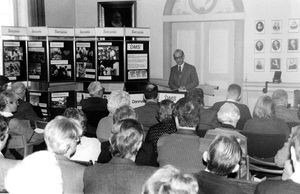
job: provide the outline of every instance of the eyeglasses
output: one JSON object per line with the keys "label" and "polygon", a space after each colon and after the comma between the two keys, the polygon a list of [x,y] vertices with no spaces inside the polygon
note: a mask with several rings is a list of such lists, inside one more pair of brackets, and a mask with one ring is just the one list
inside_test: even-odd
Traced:
{"label": "eyeglasses", "polygon": [[76,138],[75,141],[77,144],[78,146],[81,142],[81,136],[80,136]]}
{"label": "eyeglasses", "polygon": [[184,57],[182,56],[175,57],[174,55],[174,59],[177,60],[175,59],[180,59]]}

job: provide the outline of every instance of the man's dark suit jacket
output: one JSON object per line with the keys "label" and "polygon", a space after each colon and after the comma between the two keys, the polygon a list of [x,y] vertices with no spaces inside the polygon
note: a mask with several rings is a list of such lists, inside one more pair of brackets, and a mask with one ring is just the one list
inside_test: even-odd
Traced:
{"label": "man's dark suit jacket", "polygon": [[154,102],[145,102],[147,103],[143,106],[136,108],[135,110],[138,117],[138,121],[143,125],[144,129],[145,132],[147,133],[150,127],[159,122],[158,121],[156,118],[158,115],[159,107],[158,103]]}
{"label": "man's dark suit jacket", "polygon": [[41,118],[37,116],[37,115],[32,106],[29,102],[24,101],[20,99],[18,101],[19,104],[17,110],[14,114],[14,118],[20,119],[23,120],[41,120]]}
{"label": "man's dark suit jacket", "polygon": [[264,181],[258,184],[255,191],[255,194],[294,194],[298,194],[300,191],[300,184],[294,182],[290,179],[289,179],[285,181],[279,180],[270,180]]}
{"label": "man's dark suit jacket", "polygon": [[178,71],[178,65],[172,67],[169,79],[169,83],[168,84],[171,90],[176,90],[180,87],[184,87],[188,90],[190,90],[198,86],[199,82],[197,73],[195,67],[189,64],[185,63],[184,62],[184,66],[181,72]]}
{"label": "man's dark suit jacket", "polygon": [[236,129],[243,130],[245,124],[247,120],[251,119],[252,117],[249,109],[247,105],[243,104],[240,104],[236,102],[228,101],[220,101],[222,102],[217,102],[213,105],[211,109],[218,111],[219,111],[220,107],[227,102],[228,103],[234,103],[232,104],[236,105],[240,112],[240,118],[237,124]]}
{"label": "man's dark suit jacket", "polygon": [[98,97],[90,97],[86,99],[84,99],[81,101],[82,109],[84,110],[103,111],[107,111],[107,99],[105,99]]}

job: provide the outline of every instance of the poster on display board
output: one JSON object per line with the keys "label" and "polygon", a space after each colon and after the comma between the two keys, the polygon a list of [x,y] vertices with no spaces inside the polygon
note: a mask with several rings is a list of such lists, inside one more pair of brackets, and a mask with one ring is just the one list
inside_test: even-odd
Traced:
{"label": "poster on display board", "polygon": [[14,81],[26,81],[27,79],[26,57],[26,45],[25,41],[5,40],[3,40],[3,75],[7,77],[9,80]]}
{"label": "poster on display board", "polygon": [[51,118],[53,118],[58,115],[62,115],[66,108],[71,107],[75,107],[76,105],[75,92],[73,91],[56,91],[50,93],[50,112]]}
{"label": "poster on display board", "polygon": [[49,96],[47,91],[29,91],[28,94],[28,98],[30,103],[35,106],[39,106],[41,110],[43,117],[47,117],[49,116],[49,112],[48,108],[49,108],[48,102]]}
{"label": "poster on display board", "polygon": [[28,55],[28,80],[33,81],[47,81],[47,62],[46,58],[47,54],[46,49],[46,41],[28,41],[27,45]]}
{"label": "poster on display board", "polygon": [[123,53],[123,41],[98,41],[97,44],[97,66],[98,80],[101,81],[110,81],[123,82],[124,80],[124,74]]}
{"label": "poster on display board", "polygon": [[50,78],[50,82],[59,82],[74,81],[74,64],[73,41],[50,41],[49,44],[49,66],[50,64],[49,70]]}
{"label": "poster on display board", "polygon": [[147,41],[127,41],[126,44],[126,69],[127,81],[148,80],[149,78],[149,42]]}
{"label": "poster on display board", "polygon": [[95,42],[93,41],[76,41],[75,44],[75,54],[76,74],[76,80],[79,81],[92,81],[96,80],[96,75],[95,56]]}

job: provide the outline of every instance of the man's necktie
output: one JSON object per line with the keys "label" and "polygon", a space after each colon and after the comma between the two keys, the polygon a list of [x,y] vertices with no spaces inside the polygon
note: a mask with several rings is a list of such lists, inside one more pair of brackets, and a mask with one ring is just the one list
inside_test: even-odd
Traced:
{"label": "man's necktie", "polygon": [[178,66],[178,71],[181,72],[181,66]]}

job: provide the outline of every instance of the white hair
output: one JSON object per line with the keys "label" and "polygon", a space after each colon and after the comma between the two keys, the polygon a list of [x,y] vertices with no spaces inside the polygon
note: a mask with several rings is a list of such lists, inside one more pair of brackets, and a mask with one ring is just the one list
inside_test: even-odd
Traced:
{"label": "white hair", "polygon": [[109,111],[109,112],[113,113],[117,110],[116,109],[124,105],[130,105],[130,97],[128,92],[117,90],[119,91],[112,91],[108,98],[108,102],[107,107]]}

